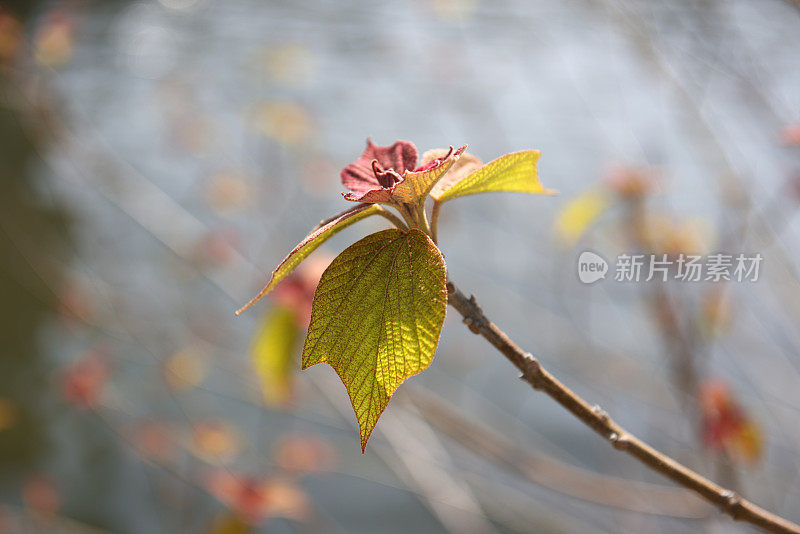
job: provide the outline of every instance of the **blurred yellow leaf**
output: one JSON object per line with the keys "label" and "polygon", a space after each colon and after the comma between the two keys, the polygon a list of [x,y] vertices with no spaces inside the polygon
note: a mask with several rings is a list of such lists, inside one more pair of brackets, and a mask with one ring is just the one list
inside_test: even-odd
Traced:
{"label": "blurred yellow leaf", "polygon": [[753,463],[761,458],[763,451],[763,441],[762,434],[758,426],[750,420],[746,420],[741,426],[733,444],[739,456],[749,463]]}
{"label": "blurred yellow leaf", "polygon": [[554,227],[558,238],[567,245],[571,245],[578,241],[589,226],[609,207],[610,203],[608,196],[604,192],[597,190],[590,190],[575,197],[564,206],[558,215]]}
{"label": "blurred yellow leaf", "polygon": [[294,310],[284,306],[276,306],[265,315],[254,339],[251,354],[254,366],[261,382],[265,402],[270,406],[280,406],[285,404],[290,396],[292,381],[293,369],[298,357],[298,339],[301,332],[297,323]]}

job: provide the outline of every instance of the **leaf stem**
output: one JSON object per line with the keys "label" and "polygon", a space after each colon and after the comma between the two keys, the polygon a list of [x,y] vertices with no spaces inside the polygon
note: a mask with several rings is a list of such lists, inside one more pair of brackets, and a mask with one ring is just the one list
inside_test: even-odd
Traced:
{"label": "leaf stem", "polygon": [[533,388],[544,392],[584,423],[611,443],[615,449],[626,452],[636,458],[642,463],[684,487],[693,491],[735,520],[744,521],[770,532],[800,534],[800,526],[776,515],[741,497],[734,492],[715,483],[653,448],[614,422],[606,412],[597,405],[592,406],[543,368],[536,358],[521,349],[501,330],[487,318],[473,296],[467,297],[449,280],[447,284],[449,302],[463,317],[463,321],[473,333],[481,335],[522,372],[521,379],[529,383]]}
{"label": "leaf stem", "polygon": [[431,237],[434,243],[438,245],[438,221],[441,204],[438,200],[434,200],[431,213],[431,221],[430,223]]}
{"label": "leaf stem", "polygon": [[405,231],[408,231],[408,227],[402,220],[393,213],[386,209],[378,205],[378,210],[377,214],[382,216],[394,224],[398,228]]}
{"label": "leaf stem", "polygon": [[419,205],[417,212],[418,214],[418,219],[421,227],[425,233],[432,237],[432,233],[431,228],[428,221],[427,216],[425,209],[424,202]]}

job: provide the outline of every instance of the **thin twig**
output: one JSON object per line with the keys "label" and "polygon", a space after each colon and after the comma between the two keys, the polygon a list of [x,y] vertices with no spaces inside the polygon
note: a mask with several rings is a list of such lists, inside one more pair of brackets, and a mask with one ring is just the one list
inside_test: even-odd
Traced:
{"label": "thin twig", "polygon": [[639,461],[677,483],[695,492],[735,520],[747,522],[771,532],[800,534],[800,526],[769,512],[729,490],[718,485],[656,450],[624,429],[610,418],[608,414],[597,405],[592,406],[568,388],[541,366],[537,359],[517,346],[506,334],[487,318],[473,296],[468,298],[448,280],[449,303],[463,316],[464,322],[472,332],[482,336],[516,366],[522,373],[521,378],[537,390],[543,391],[597,433],[604,437],[617,449],[636,457]]}

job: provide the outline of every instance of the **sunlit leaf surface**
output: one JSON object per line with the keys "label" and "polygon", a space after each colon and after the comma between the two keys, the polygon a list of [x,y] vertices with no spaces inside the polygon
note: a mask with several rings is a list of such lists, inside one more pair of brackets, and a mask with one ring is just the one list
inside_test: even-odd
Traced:
{"label": "sunlit leaf surface", "polygon": [[[468,152],[463,152],[459,158],[439,181],[434,186],[431,191],[431,196],[437,198],[454,184],[482,167],[483,163],[479,158]],[[422,157],[421,165],[424,166],[437,159],[446,157],[449,149],[433,149],[425,152]]]}
{"label": "sunlit leaf surface", "polygon": [[311,323],[303,352],[303,368],[322,362],[330,363],[346,386],[359,423],[363,450],[377,421],[395,390],[405,379],[426,369],[430,364],[437,345],[446,310],[447,300],[445,265],[441,253],[426,235],[416,229],[408,232],[392,229],[372,234],[352,245],[333,261],[323,275],[315,296]]}
{"label": "sunlit leaf surface", "polygon": [[554,194],[554,192],[543,187],[538,179],[537,162],[541,153],[537,150],[528,150],[508,154],[496,159],[458,181],[445,190],[438,190],[433,197],[440,202],[467,195],[490,192],[521,192],[539,194]]}
{"label": "sunlit leaf surface", "polygon": [[466,145],[453,152],[452,150],[447,153],[441,159],[436,159],[431,162],[429,168],[424,167],[419,170],[406,173],[403,181],[396,185],[393,194],[394,198],[406,203],[417,203],[425,200],[432,189],[446,174],[459,159],[466,147]]}

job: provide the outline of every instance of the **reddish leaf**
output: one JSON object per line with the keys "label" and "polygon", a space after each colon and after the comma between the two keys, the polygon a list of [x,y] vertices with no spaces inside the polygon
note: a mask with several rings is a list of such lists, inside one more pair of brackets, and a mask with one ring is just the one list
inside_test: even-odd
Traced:
{"label": "reddish leaf", "polygon": [[369,142],[367,149],[359,160],[342,170],[342,183],[352,191],[344,194],[345,199],[357,202],[399,204],[424,202],[433,187],[444,176],[465,150],[466,145],[455,151],[451,149],[440,157],[427,161],[420,167],[416,168],[417,150],[413,144],[403,141],[399,141],[388,147],[380,147]]}
{"label": "reddish leaf", "polygon": [[406,170],[412,170],[416,167],[418,152],[415,144],[405,141],[398,141],[389,146],[378,146],[368,139],[366,148],[359,159],[341,171],[342,184],[352,192],[362,194],[372,190],[381,188],[386,183],[381,183],[375,175],[372,162],[376,160],[381,169],[394,171],[397,175],[402,176]]}

